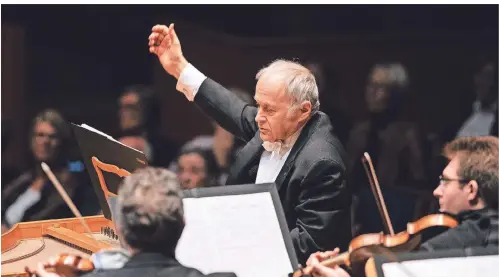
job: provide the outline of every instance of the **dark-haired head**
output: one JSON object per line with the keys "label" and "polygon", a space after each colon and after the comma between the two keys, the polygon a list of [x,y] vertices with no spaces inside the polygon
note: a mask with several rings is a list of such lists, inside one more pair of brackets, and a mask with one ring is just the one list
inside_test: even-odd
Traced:
{"label": "dark-haired head", "polygon": [[198,148],[191,148],[182,150],[177,159],[178,167],[178,175],[183,187],[187,189],[199,187],[205,187],[218,186],[218,179],[221,173],[220,168],[212,151]]}
{"label": "dark-haired head", "polygon": [[153,90],[146,86],[142,85],[132,85],[124,89],[124,91],[119,100],[119,112],[120,128],[122,132],[143,133],[152,131],[159,124],[160,118],[160,109],[159,102],[156,95]]}
{"label": "dark-haired head", "polygon": [[60,113],[52,109],[46,109],[35,116],[32,122],[30,140],[30,146],[33,157],[36,163],[45,162],[54,166],[64,165],[67,161],[66,160],[68,152],[68,142],[70,135],[70,129],[67,122]]}

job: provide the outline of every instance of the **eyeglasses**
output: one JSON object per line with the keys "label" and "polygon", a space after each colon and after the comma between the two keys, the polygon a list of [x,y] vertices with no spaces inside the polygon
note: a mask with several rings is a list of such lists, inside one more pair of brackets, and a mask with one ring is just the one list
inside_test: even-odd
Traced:
{"label": "eyeglasses", "polygon": [[139,111],[140,109],[140,105],[138,103],[130,104],[126,103],[128,104],[121,104],[120,102],[119,107],[121,109],[125,109],[135,111]]}
{"label": "eyeglasses", "polygon": [[469,182],[469,180],[461,179],[454,179],[443,177],[445,176],[440,175],[439,178],[439,183],[442,184],[443,184],[454,181],[459,183],[464,184]]}
{"label": "eyeglasses", "polygon": [[50,139],[58,139],[59,137],[57,133],[52,133],[38,132],[34,132],[33,135],[34,138],[38,138],[47,137]]}

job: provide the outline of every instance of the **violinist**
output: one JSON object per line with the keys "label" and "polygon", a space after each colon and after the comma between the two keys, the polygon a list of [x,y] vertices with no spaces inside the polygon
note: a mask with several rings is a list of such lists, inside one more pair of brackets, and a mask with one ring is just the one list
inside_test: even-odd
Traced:
{"label": "violinist", "polygon": [[[420,246],[420,251],[431,251],[455,249],[470,249],[478,247],[497,247],[499,239],[498,232],[498,216],[499,154],[499,138],[490,136],[482,137],[466,137],[457,139],[449,143],[444,147],[443,152],[449,163],[442,173],[438,187],[434,191],[434,195],[439,199],[440,211],[453,215],[458,219],[459,225],[455,228],[450,229],[443,233],[428,240]],[[350,276],[348,272],[337,266],[329,268],[319,263],[324,260],[338,255],[339,249],[332,251],[318,252],[311,255],[307,261],[307,265],[313,267],[312,276],[317,277],[343,277]]]}
{"label": "violinist", "polygon": [[458,227],[449,230],[431,239],[422,245],[420,249],[429,251],[436,250],[477,247],[485,247],[491,245],[497,245],[499,240],[498,231],[498,217],[499,155],[499,138],[490,136],[481,137],[465,137],[457,139],[447,144],[444,148],[444,154],[450,162],[444,170],[440,178],[440,183],[433,193],[439,200],[440,211],[455,215],[460,223]]}
{"label": "violinist", "polygon": [[[179,263],[175,257],[175,250],[185,225],[182,199],[181,194],[181,185],[175,174],[165,169],[148,167],[137,170],[130,176],[126,177],[120,187],[117,199],[117,214],[115,222],[118,233],[131,256],[121,268],[94,270],[90,273],[82,275],[88,277],[114,277],[157,276],[200,277],[204,276],[235,277],[234,273],[216,273],[209,275],[205,275],[195,269],[186,267]],[[51,273],[45,266],[51,267],[50,262],[45,265],[41,264],[32,272],[41,277],[70,277],[61,272]]]}

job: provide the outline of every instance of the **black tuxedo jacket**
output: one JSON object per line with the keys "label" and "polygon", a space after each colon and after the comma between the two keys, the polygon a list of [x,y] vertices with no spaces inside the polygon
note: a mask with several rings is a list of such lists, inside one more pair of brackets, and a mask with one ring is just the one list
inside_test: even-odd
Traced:
{"label": "black tuxedo jacket", "polygon": [[83,275],[83,277],[148,277],[203,277],[207,276],[212,277],[236,277],[235,273],[215,273],[206,275],[195,269],[183,266],[175,259],[171,257],[168,257],[158,253],[138,253],[130,258],[130,259],[122,268],[109,270],[95,271],[91,273]]}
{"label": "black tuxedo jacket", "polygon": [[[302,130],[275,182],[278,190],[299,263],[304,265],[310,254],[317,251],[332,250],[337,246],[346,251],[351,237],[351,191],[346,182],[345,153],[344,149],[337,137],[332,133],[333,129],[328,116],[321,112],[316,112]],[[209,116],[215,120],[224,128],[247,143],[237,155],[235,161],[231,167],[227,184],[242,184],[255,182],[260,158],[264,150],[255,118],[257,113],[257,108],[246,103],[216,82],[208,78],[202,83],[193,101]]]}

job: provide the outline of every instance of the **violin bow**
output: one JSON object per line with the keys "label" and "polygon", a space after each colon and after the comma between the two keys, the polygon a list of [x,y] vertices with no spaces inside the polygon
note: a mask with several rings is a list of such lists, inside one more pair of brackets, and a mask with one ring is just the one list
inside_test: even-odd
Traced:
{"label": "violin bow", "polygon": [[50,180],[53,184],[63,199],[69,207],[73,213],[80,221],[89,235],[93,235],[91,230],[84,220],[83,217],[71,199],[50,168],[46,163],[42,162],[41,166],[43,170],[47,175]]}
{"label": "violin bow", "polygon": [[365,170],[368,177],[371,189],[377,205],[379,211],[385,228],[385,232],[391,235],[394,235],[394,230],[386,206],[379,184],[370,155],[365,151],[362,161]]}

